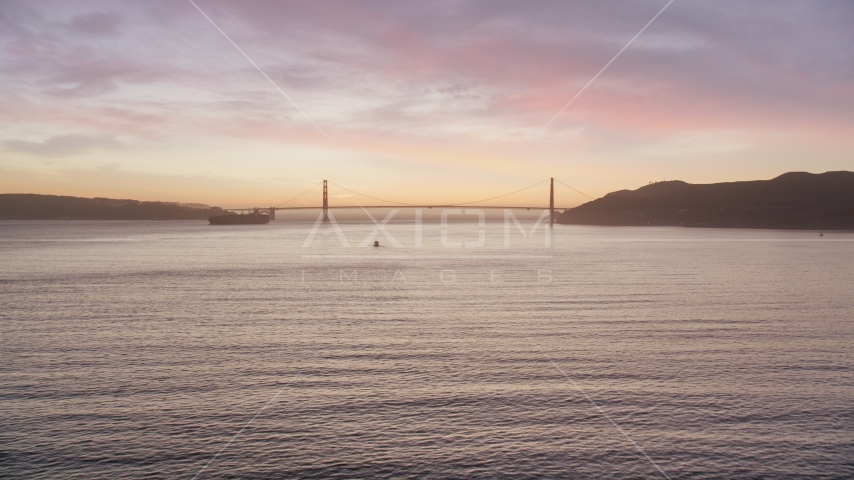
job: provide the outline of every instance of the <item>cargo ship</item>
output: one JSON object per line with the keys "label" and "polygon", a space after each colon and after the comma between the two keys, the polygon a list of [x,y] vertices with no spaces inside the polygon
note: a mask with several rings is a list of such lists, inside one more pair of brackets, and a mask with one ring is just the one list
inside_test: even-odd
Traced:
{"label": "cargo ship", "polygon": [[209,217],[209,221],[211,225],[236,225],[259,224],[265,224],[269,223],[270,219],[269,215],[261,213],[260,214],[257,207],[253,213],[245,214],[228,214]]}

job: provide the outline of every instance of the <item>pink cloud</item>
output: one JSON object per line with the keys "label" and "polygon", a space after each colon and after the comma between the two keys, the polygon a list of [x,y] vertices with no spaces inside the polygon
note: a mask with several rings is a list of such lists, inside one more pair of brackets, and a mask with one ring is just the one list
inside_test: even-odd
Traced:
{"label": "pink cloud", "polygon": [[[781,135],[797,136],[804,144],[849,146],[854,123],[853,44],[854,13],[845,3],[677,2],[540,137],[538,131],[664,3],[652,0],[620,5],[601,3],[482,1],[431,3],[322,1],[306,2],[200,0],[196,2],[344,149],[391,158],[403,166],[413,163],[507,169],[530,151],[544,158],[560,158],[566,148],[608,148],[630,155],[632,143],[707,132],[735,132],[751,144],[770,147]],[[0,16],[0,128],[60,131],[95,138],[130,136],[151,141],[187,136],[199,139],[228,137],[325,148],[330,147],[189,3],[165,1],[136,4],[8,2]],[[0,141],[25,141],[7,133]]]}

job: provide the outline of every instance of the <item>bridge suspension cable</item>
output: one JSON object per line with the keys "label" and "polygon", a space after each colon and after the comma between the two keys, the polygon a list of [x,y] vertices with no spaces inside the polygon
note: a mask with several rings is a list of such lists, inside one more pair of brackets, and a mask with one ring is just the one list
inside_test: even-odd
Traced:
{"label": "bridge suspension cable", "polygon": [[[392,201],[383,199],[375,197],[356,192],[347,188],[334,183],[335,182],[328,182],[328,184],[337,188],[345,192],[345,193],[354,195],[358,197],[364,197],[364,198],[390,204],[400,206],[414,207],[419,205]],[[335,191],[339,198],[342,198],[341,194]],[[365,201],[360,203],[366,203]]]}
{"label": "bridge suspension cable", "polygon": [[595,200],[595,198],[580,191],[576,189],[557,179],[555,179],[555,181],[568,188],[579,194],[580,194],[592,200]]}
{"label": "bridge suspension cable", "polygon": [[462,206],[471,205],[477,203],[483,203],[517,194],[529,189],[533,188],[542,184],[550,180],[546,179],[524,188],[505,194],[485,199],[470,202],[456,203],[452,205],[458,206]]}
{"label": "bridge suspension cable", "polygon": [[[322,181],[309,188],[295,196],[288,199],[280,203],[275,205],[275,208],[287,208],[286,205],[291,207],[304,206],[302,205],[297,205],[295,201],[297,200],[316,189],[322,185]],[[315,202],[308,205],[308,206],[312,206],[315,204],[319,204],[319,199],[315,199]],[[321,193],[320,191],[315,193]]]}

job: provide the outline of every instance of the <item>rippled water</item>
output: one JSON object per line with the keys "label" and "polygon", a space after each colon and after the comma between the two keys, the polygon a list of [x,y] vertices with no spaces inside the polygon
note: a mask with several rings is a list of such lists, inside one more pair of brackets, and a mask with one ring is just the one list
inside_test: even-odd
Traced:
{"label": "rippled water", "polygon": [[[421,248],[411,223],[388,225],[400,248],[379,234],[382,248],[356,246],[374,229],[370,223],[340,226],[351,247],[344,248],[334,230],[321,228],[305,248],[312,224],[279,222],[264,226],[212,227],[200,222],[0,222],[0,347],[0,474],[13,478],[303,478],[307,477],[566,478],[590,477],[755,478],[854,478],[854,288],[854,234],[665,228],[556,227],[548,249],[541,229],[525,240],[513,225],[506,248],[502,223],[487,223],[483,247],[444,247],[439,225],[423,225]],[[446,242],[480,242],[476,225],[455,225],[446,233]]]}

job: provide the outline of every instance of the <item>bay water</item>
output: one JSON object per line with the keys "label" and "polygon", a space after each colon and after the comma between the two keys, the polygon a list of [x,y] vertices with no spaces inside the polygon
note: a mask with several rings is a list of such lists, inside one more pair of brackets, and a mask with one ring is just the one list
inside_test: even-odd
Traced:
{"label": "bay water", "polygon": [[34,478],[854,478],[854,233],[712,229],[555,226],[550,236],[531,219],[509,222],[490,219],[483,224],[390,222],[379,228],[371,220],[318,226],[312,221],[274,221],[267,225],[217,227],[198,222],[0,221],[0,477]]}

